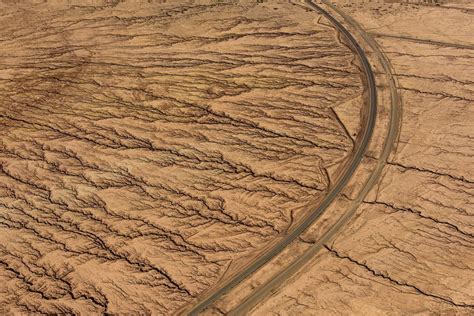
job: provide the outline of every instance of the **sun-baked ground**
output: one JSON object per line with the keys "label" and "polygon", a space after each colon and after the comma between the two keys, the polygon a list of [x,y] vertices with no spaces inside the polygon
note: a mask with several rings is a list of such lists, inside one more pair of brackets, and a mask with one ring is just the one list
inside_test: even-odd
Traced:
{"label": "sun-baked ground", "polygon": [[359,22],[368,34],[374,38],[391,63],[402,101],[402,124],[396,150],[388,161],[379,184],[365,200],[353,219],[332,242],[326,244],[323,251],[271,296],[256,306],[252,315],[282,314],[301,315],[325,314],[394,315],[428,314],[433,315],[472,315],[474,310],[474,146],[472,141],[474,114],[474,74],[472,65],[474,58],[474,28],[472,22],[474,7],[471,1],[437,1],[439,5],[421,2],[417,4],[376,1],[333,1],[345,12]]}
{"label": "sun-baked ground", "polygon": [[[156,314],[171,313],[217,283],[233,260],[254,253],[283,233],[324,196],[339,168],[351,154],[358,129],[362,84],[352,51],[340,41],[338,33],[316,14],[290,2],[224,1],[191,4],[187,1],[166,3],[128,1],[99,5],[53,3],[1,3],[0,10],[0,240],[0,313],[77,314],[125,313]],[[336,106],[352,101],[351,109]],[[356,120],[342,125],[348,115]]]}

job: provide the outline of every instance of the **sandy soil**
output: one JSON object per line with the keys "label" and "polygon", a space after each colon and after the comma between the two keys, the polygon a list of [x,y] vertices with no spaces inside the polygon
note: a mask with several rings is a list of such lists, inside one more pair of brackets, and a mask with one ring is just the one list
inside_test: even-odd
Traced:
{"label": "sandy soil", "polygon": [[474,147],[472,142],[474,114],[472,105],[474,100],[474,75],[472,64],[474,56],[474,29],[472,23],[472,2],[461,1],[440,6],[359,1],[335,1],[342,10],[354,18],[377,41],[391,63],[402,99],[402,124],[396,149],[387,162],[381,181],[365,200],[350,223],[330,242],[326,243],[322,251],[289,280],[254,308],[252,315],[280,314],[285,315],[326,315],[347,314],[370,315],[452,314],[469,315],[474,314],[474,212]]}
{"label": "sandy soil", "polygon": [[[218,283],[232,263],[258,251],[286,231],[321,199],[331,186],[331,181],[352,151],[359,130],[362,84],[352,51],[341,42],[336,31],[313,12],[287,1],[269,2],[243,1],[236,5],[228,1],[112,2],[104,6],[74,2],[22,3],[0,3],[0,240],[0,314],[170,314]],[[430,164],[415,167],[414,161],[431,158],[417,151],[416,140],[406,144],[405,157],[394,160],[394,176],[403,177],[415,172],[419,181],[429,180],[443,192],[469,198],[466,181],[473,176],[451,162],[466,164],[469,158],[458,154],[435,171]],[[469,234],[465,211],[451,214],[450,224]],[[367,204],[370,208],[392,213],[388,206]],[[462,138],[463,125],[450,131]],[[456,99],[457,111],[468,101]],[[439,138],[429,129],[424,137]],[[385,202],[389,197],[388,192],[376,201]],[[455,205],[448,204],[443,212],[449,212]],[[469,85],[453,82],[452,88]],[[446,161],[433,150],[432,156]],[[468,300],[460,292],[458,300]],[[406,77],[408,81],[425,79]],[[458,247],[453,256],[464,250]]]}

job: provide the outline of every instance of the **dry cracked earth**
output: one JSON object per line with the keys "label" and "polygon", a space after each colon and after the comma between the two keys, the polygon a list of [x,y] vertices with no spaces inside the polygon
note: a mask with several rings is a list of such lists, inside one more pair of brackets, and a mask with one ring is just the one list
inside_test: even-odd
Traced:
{"label": "dry cracked earth", "polygon": [[[0,315],[157,315],[184,314],[292,231],[324,199],[347,168],[362,134],[368,102],[367,81],[355,50],[328,19],[299,1],[180,1],[95,1],[0,2]],[[248,309],[251,315],[339,315],[474,314],[474,167],[473,121],[474,81],[472,63],[474,56],[473,4],[468,1],[405,4],[400,1],[333,1],[374,39],[391,64],[402,103],[401,123],[394,149],[385,163],[380,179],[358,207],[354,216],[308,263]],[[248,291],[230,292],[234,303],[222,301],[202,314],[227,314],[252,295],[253,284]],[[372,161],[388,121],[381,121],[365,159]],[[298,241],[303,244],[316,244],[315,232],[322,230],[318,222]],[[390,95],[380,92],[380,119],[389,116]],[[374,53],[367,55],[379,80],[381,70]],[[276,272],[286,269],[284,263],[266,269]],[[342,21],[329,6],[320,5]],[[282,263],[292,256],[283,253]]]}

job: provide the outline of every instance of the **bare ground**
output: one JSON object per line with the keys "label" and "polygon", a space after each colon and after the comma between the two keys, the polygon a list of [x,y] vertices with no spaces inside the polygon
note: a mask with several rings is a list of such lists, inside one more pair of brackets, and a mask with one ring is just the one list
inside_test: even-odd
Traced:
{"label": "bare ground", "polygon": [[[138,2],[112,3],[108,5],[8,3],[0,4],[0,213],[0,313],[5,314],[169,314],[216,284],[233,261],[255,253],[287,230],[327,192],[333,177],[352,151],[359,124],[358,117],[362,85],[353,54],[340,40],[333,28],[319,22],[319,16],[287,1],[260,3],[252,1],[238,3],[216,2],[188,4],[184,1],[165,4]],[[344,127],[347,116],[355,118]],[[342,107],[349,102],[356,108]]]}
{"label": "bare ground", "polygon": [[381,181],[366,199],[352,220],[333,241],[325,244],[323,251],[272,295],[256,306],[253,315],[276,314],[292,315],[311,314],[354,314],[367,315],[448,314],[471,315],[474,311],[474,224],[472,207],[474,203],[473,152],[474,147],[472,141],[474,113],[472,107],[474,92],[472,64],[474,48],[471,5],[463,0],[451,5],[397,4],[337,1],[339,7],[358,21],[370,35],[374,37],[392,64],[402,99],[403,115],[397,148],[388,161]]}

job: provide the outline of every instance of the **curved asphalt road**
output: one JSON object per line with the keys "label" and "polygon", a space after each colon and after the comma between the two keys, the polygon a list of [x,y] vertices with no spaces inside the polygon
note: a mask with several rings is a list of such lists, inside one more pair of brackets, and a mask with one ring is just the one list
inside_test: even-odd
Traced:
{"label": "curved asphalt road", "polygon": [[375,125],[377,101],[376,94],[376,86],[373,72],[366,56],[363,50],[347,29],[327,12],[315,4],[311,1],[307,0],[306,3],[313,9],[318,11],[328,19],[344,36],[351,45],[359,57],[364,71],[367,78],[369,97],[369,102],[366,128],[359,146],[356,150],[348,168],[319,206],[301,223],[287,236],[259,258],[251,264],[240,273],[232,278],[223,286],[203,299],[188,312],[188,315],[197,315],[221,297],[277,255],[283,250],[292,242],[318,218],[334,200],[347,184],[355,172],[363,157],[366,151],[372,135]]}
{"label": "curved asphalt road", "polygon": [[379,180],[388,158],[390,154],[395,147],[398,139],[398,133],[401,121],[401,100],[396,87],[396,79],[393,73],[391,64],[380,49],[377,44],[362,28],[355,20],[333,5],[327,0],[321,1],[328,6],[342,17],[351,27],[355,29],[358,33],[371,48],[373,52],[377,57],[389,81],[390,92],[391,96],[391,109],[389,127],[377,165],[371,175],[364,184],[363,188],[354,200],[351,206],[341,218],[315,243],[299,257],[278,273],[270,280],[253,290],[251,295],[240,302],[240,305],[228,313],[229,316],[234,316],[247,314],[251,309],[298,271],[309,261],[337,234],[340,229],[346,225],[353,216],[365,197]]}

